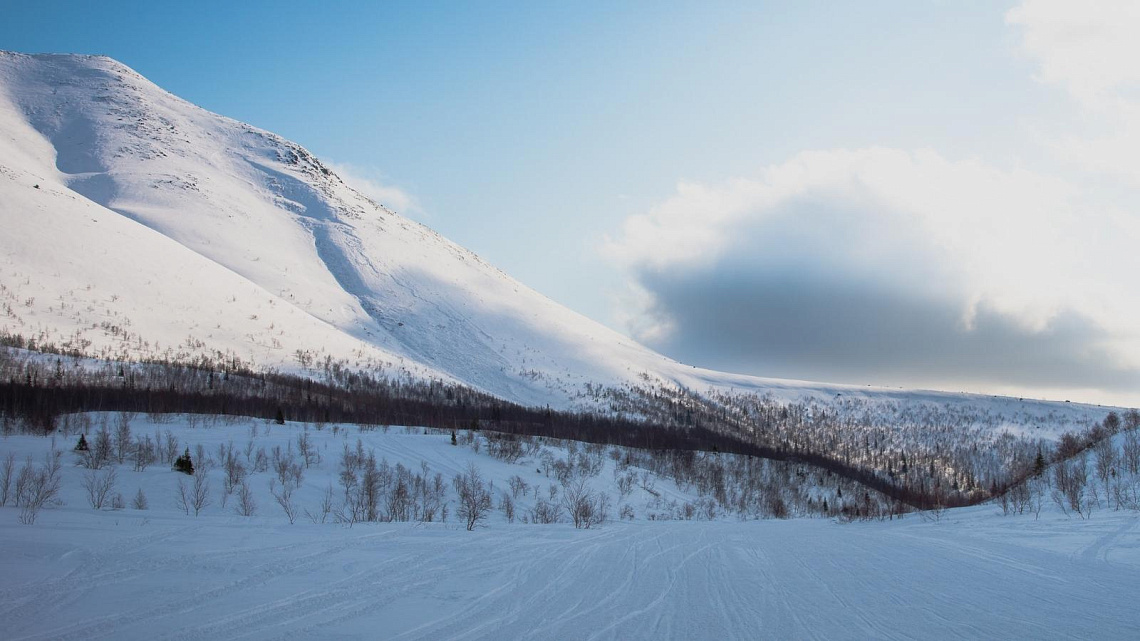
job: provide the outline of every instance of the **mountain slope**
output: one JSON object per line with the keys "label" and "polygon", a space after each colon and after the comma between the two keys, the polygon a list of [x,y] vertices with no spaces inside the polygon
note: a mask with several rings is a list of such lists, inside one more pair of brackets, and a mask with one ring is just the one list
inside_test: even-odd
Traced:
{"label": "mountain slope", "polygon": [[[753,391],[785,398],[852,396],[935,404],[966,401],[1003,409],[1015,401],[939,393],[914,393],[735,376],[684,366],[547,299],[422,225],[406,219],[357,193],[304,149],[273,134],[206,111],[168,93],[116,61],[98,56],[0,54],[0,221],[9,232],[0,237],[1,330],[80,346],[115,358],[156,352],[182,356],[224,352],[263,366],[298,368],[331,357],[352,366],[455,380],[514,401],[559,407],[598,406],[600,401],[584,393],[586,386],[679,385],[701,392],[711,388]],[[1054,404],[1019,404],[1016,411],[1080,417],[1093,410]]]}
{"label": "mountain slope", "polygon": [[[207,112],[168,94],[113,60],[97,57],[3,55],[0,73],[5,100],[3,128],[6,177],[12,182],[40,184],[40,194],[5,188],[5,199],[12,195],[11,216],[39,199],[41,206],[76,220],[88,209],[113,212],[136,225],[129,246],[177,243],[208,270],[220,267],[262,289],[265,300],[328,326],[315,334],[285,331],[279,351],[253,354],[262,365],[287,365],[295,349],[325,348],[329,353],[344,354],[343,345],[365,343],[396,362],[412,363],[515,400],[538,403],[551,401],[550,384],[535,381],[542,376],[608,382],[631,376],[624,363],[660,358],[635,343],[544,298],[424,227],[394,214],[350,189],[305,150],[274,135]],[[9,240],[34,247],[68,234],[58,227],[42,228],[23,218]],[[125,305],[142,334],[171,341],[186,338],[157,326],[166,320],[142,316],[137,305]],[[242,338],[263,332],[224,328],[227,345],[242,355]],[[69,247],[77,265],[96,258],[81,248]],[[228,294],[238,285],[220,281],[211,288]],[[37,274],[53,271],[47,259]],[[9,245],[7,256],[25,253]],[[175,273],[196,271],[181,264]],[[258,312],[240,308],[246,319]],[[173,300],[201,300],[179,294]],[[69,292],[79,283],[62,283]],[[75,234],[89,244],[92,236]]]}

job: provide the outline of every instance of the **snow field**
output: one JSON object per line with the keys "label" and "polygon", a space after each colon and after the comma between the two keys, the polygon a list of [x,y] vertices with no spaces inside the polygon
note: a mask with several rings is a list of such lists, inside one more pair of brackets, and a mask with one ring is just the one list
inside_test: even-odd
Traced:
{"label": "snow field", "polygon": [[[452,514],[447,523],[314,524],[302,517],[291,526],[268,493],[270,471],[251,475],[258,514],[245,518],[220,505],[221,469],[209,471],[213,502],[196,519],[173,507],[173,494],[181,475],[160,465],[135,473],[129,463],[118,467],[118,488],[128,499],[141,486],[150,500],[150,510],[92,510],[81,487],[85,470],[74,465],[73,438],[55,438],[64,455],[62,505],[42,510],[35,525],[21,525],[16,507],[0,507],[0,635],[7,639],[178,638],[606,639],[841,638],[1134,638],[1140,619],[1133,606],[1140,593],[1140,520],[1136,512],[1099,509],[1090,520],[1066,517],[1050,505],[1040,514],[1003,517],[995,505],[948,511],[936,523],[912,515],[901,521],[840,524],[821,519],[646,522],[641,506],[652,498],[639,488],[627,499],[637,508],[638,520],[609,522],[599,529],[576,530],[570,525],[511,524],[496,510],[485,526],[468,533]],[[312,509],[337,472],[341,448],[359,439],[380,458],[418,471],[422,460],[448,480],[474,462],[500,493],[514,474],[542,487],[555,482],[540,472],[534,457],[510,464],[450,443],[450,437],[397,428],[360,433],[355,427],[307,431],[323,458],[306,472],[296,502]],[[292,447],[304,426],[245,420],[208,426],[183,416],[157,425],[140,416],[131,424],[135,436],[168,429],[193,451],[199,443],[209,452],[232,440],[239,451],[250,438],[257,447]],[[14,435],[0,439],[0,456],[41,459],[53,444],[50,438]],[[614,492],[610,458],[604,456],[605,468],[589,482],[598,490]],[[694,498],[660,478],[655,490],[682,499]]]}

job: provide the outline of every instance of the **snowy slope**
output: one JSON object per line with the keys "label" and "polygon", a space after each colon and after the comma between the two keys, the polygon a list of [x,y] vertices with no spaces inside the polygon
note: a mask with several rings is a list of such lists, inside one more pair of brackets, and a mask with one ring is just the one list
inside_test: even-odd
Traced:
{"label": "snowy slope", "polygon": [[[350,189],[303,149],[274,135],[207,112],[166,93],[122,65],[106,58],[74,56],[0,55],[4,178],[4,223],[17,231],[6,238],[4,250],[11,262],[5,285],[20,280],[14,272],[24,267],[38,281],[58,270],[49,259],[29,266],[35,248],[55,242],[62,228],[43,226],[29,215],[29,205],[38,201],[39,209],[62,209],[57,201],[71,200],[67,219],[96,218],[88,210],[119,214],[118,226],[138,229],[129,241],[140,246],[179,244],[203,266],[178,265],[183,275],[219,266],[261,289],[279,310],[295,309],[333,330],[306,334],[285,330],[279,354],[258,354],[261,364],[288,364],[295,348],[323,348],[334,354],[344,354],[333,341],[363,343],[512,399],[541,404],[568,393],[552,393],[553,377],[575,385],[586,380],[609,383],[632,376],[631,369],[661,358],[633,342],[546,299],[424,227],[392,213]],[[166,328],[162,310],[123,304],[140,334],[167,344],[185,340],[187,332]],[[67,247],[74,266],[99,261],[101,243],[77,229],[73,239],[88,248]],[[210,289],[240,302],[250,296],[214,273],[200,276]],[[234,347],[249,333],[222,325]],[[75,289],[66,282],[45,284],[44,290]],[[200,319],[219,306],[188,301],[201,305]],[[224,312],[228,318],[253,315],[242,309]],[[87,277],[101,288],[114,279]],[[39,194],[27,191],[31,184],[40,184]]]}
{"label": "snowy slope", "polygon": [[[642,495],[630,495],[639,518],[579,531],[567,523],[548,525],[509,523],[498,510],[484,527],[468,533],[452,517],[447,523],[313,523],[302,517],[292,526],[267,492],[269,471],[250,475],[258,507],[253,517],[234,514],[235,497],[221,507],[221,469],[211,471],[212,500],[198,518],[175,509],[171,497],[182,475],[158,464],[140,473],[120,464],[116,489],[129,497],[143,487],[150,509],[94,510],[88,505],[71,451],[64,454],[62,505],[44,509],[33,526],[18,523],[19,508],[0,506],[0,629],[5,639],[178,638],[622,639],[891,638],[1134,638],[1140,619],[1133,604],[1140,595],[1140,518],[1134,510],[1098,509],[1090,521],[1067,517],[1047,504],[1042,513],[1002,517],[994,504],[949,511],[936,523],[911,515],[902,520],[841,525],[827,519],[679,521],[645,521]],[[324,460],[306,470],[298,507],[315,511],[323,487],[337,486],[338,452],[360,438],[377,456],[419,472],[421,461],[448,477],[475,462],[502,493],[515,473],[544,488],[554,481],[536,471],[533,457],[510,464],[450,444],[446,435],[330,428],[308,431]],[[191,427],[183,417],[157,426],[136,417],[135,435],[169,430],[191,449],[231,442],[283,448],[301,433],[300,425],[273,426],[244,419],[229,425]],[[0,458],[43,460],[53,440],[34,436],[0,437]],[[608,469],[595,479],[597,489],[617,495]],[[681,496],[685,493],[662,479],[657,490]],[[70,448],[73,436],[54,445]]]}
{"label": "snowy slope", "polygon": [[164,91],[123,65],[105,57],[0,53],[0,223],[7,233],[0,235],[0,330],[80,345],[96,355],[230,353],[259,365],[294,368],[330,357],[350,364],[455,380],[520,403],[569,407],[591,404],[583,394],[584,385],[680,385],[702,393],[710,388],[766,393],[785,399],[852,397],[936,404],[969,402],[999,413],[1060,414],[1073,421],[1103,414],[1101,409],[962,395],[836,386],[723,374],[679,364],[536,293],[452,242],[360,195],[301,147],[263,130],[205,111]]}

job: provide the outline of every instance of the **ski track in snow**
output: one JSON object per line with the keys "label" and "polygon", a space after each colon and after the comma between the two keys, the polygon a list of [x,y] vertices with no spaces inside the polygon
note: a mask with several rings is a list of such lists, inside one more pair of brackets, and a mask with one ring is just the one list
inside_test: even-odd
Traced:
{"label": "ski track in snow", "polygon": [[[503,526],[474,531],[404,525],[296,526],[265,546],[248,539],[235,541],[234,549],[219,552],[216,544],[245,534],[242,525],[149,524],[158,532],[122,538],[63,575],[26,583],[6,574],[0,623],[7,639],[163,638],[184,639],[390,638],[395,639],[874,638],[1131,637],[1140,623],[1132,606],[1139,590],[1135,565],[1112,563],[1106,553],[1121,544],[1137,545],[1136,516],[1104,518],[1111,532],[1068,557],[976,534],[953,523],[902,522],[842,526],[822,521],[611,524],[599,530],[576,531],[566,526]],[[4,523],[4,541],[35,529]]]}
{"label": "ski track in snow", "polygon": [[[351,527],[286,521],[266,493],[267,472],[249,477],[260,507],[257,517],[238,517],[215,501],[197,518],[183,514],[170,503],[179,476],[160,465],[139,473],[119,465],[120,491],[146,488],[151,510],[93,511],[86,504],[80,481],[85,471],[64,455],[62,507],[44,511],[34,526],[20,525],[14,507],[0,507],[0,639],[464,639],[685,639],[1134,638],[1140,623],[1134,604],[1140,595],[1140,515],[1103,509],[1084,521],[1047,507],[1039,521],[1030,515],[1000,517],[994,505],[949,511],[938,523],[912,516],[900,521],[842,525],[825,520],[677,522],[646,520],[641,489],[624,500],[638,509],[639,520],[584,531],[561,525],[510,524],[497,511],[485,527],[469,533],[457,524],[361,523]],[[308,431],[324,460],[307,470],[298,506],[311,508],[338,472],[338,451],[361,440],[379,458],[417,470],[422,461],[448,479],[474,462],[501,493],[516,473],[542,492],[551,480],[537,470],[533,457],[511,464],[449,444],[449,435],[402,429],[361,431]],[[170,429],[185,445],[213,451],[219,444],[250,439],[259,447],[285,447],[299,435],[298,426],[264,426],[262,421],[194,428],[177,419],[157,425],[138,419],[137,434]],[[53,441],[30,435],[0,439],[0,453],[41,460]],[[660,493],[687,501],[693,497],[667,479],[657,479]],[[612,460],[592,484],[612,492]],[[218,493],[221,470],[211,473]],[[520,512],[531,499],[518,498]]]}

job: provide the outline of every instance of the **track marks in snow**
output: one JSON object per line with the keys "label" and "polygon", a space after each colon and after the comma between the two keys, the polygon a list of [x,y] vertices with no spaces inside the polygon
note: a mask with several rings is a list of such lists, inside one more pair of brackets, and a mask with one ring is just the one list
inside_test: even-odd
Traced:
{"label": "track marks in snow", "polygon": [[165,639],[300,639],[312,637],[475,640],[504,638],[607,640],[649,638],[998,638],[1017,636],[1064,638],[1096,632],[1100,638],[1128,638],[1140,623],[1131,605],[1138,596],[1134,565],[1103,561],[1134,538],[1138,520],[1130,515],[1107,519],[1100,537],[1089,546],[1084,523],[1058,521],[1048,525],[1068,551],[1040,549],[1018,543],[1016,521],[978,515],[967,524],[881,523],[842,526],[822,521],[610,524],[599,530],[576,531],[567,526],[498,526],[468,533],[451,526],[361,525],[351,528],[301,525],[250,532],[248,524],[210,523],[190,529],[164,523],[156,533],[124,538],[113,545],[80,547],[80,566],[57,577],[4,587],[0,627],[12,639],[160,638]]}

